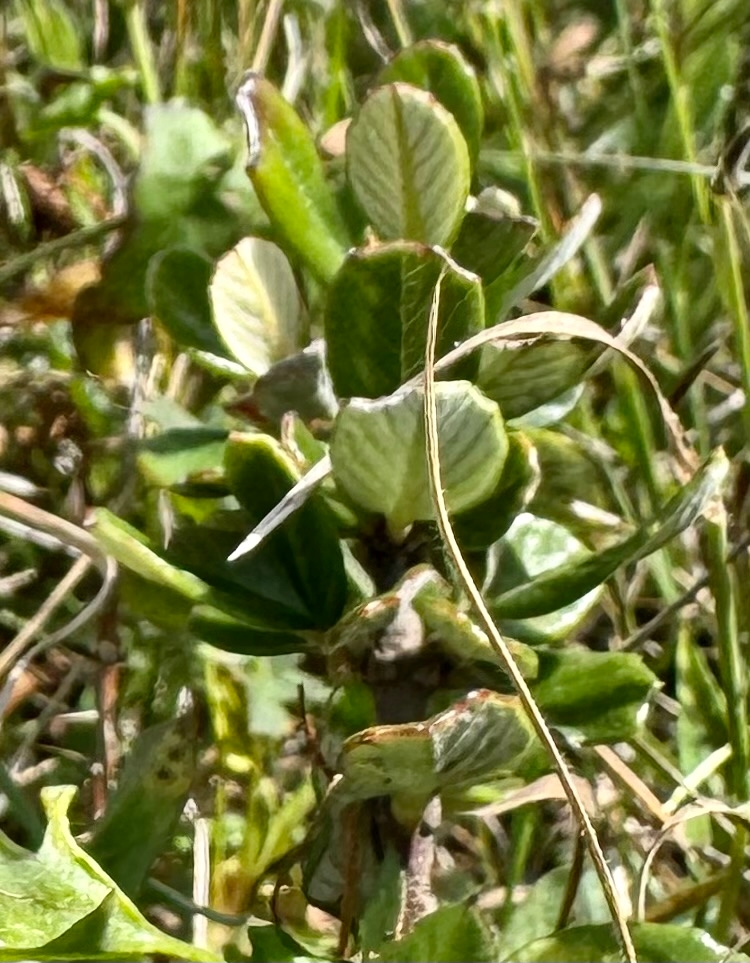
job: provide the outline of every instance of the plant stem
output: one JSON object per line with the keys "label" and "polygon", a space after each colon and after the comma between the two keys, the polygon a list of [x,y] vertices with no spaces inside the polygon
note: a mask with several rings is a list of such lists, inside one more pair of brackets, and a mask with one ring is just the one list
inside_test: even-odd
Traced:
{"label": "plant stem", "polygon": [[[727,703],[727,720],[729,740],[732,750],[732,757],[727,768],[728,789],[735,802],[743,803],[748,800],[750,787],[750,743],[747,713],[747,684],[738,628],[735,572],[733,566],[726,563],[727,551],[726,513],[723,505],[717,505],[711,517],[706,520],[705,535],[711,588],[714,599],[720,676]],[[726,939],[735,915],[744,866],[744,850],[747,840],[747,829],[738,825],[732,845],[730,869],[726,886],[722,893],[716,932],[717,939]]]}

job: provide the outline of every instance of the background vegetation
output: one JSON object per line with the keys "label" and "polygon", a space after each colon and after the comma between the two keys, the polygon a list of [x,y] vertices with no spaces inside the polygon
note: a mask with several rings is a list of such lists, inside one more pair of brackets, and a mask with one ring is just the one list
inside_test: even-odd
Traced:
{"label": "background vegetation", "polygon": [[[750,751],[747,712],[749,337],[747,303],[750,20],[743,0],[639,0],[516,2],[285,0],[159,4],[132,0],[12,0],[2,8],[0,68],[0,959],[743,960],[750,929],[747,870]],[[278,504],[295,509],[273,529],[263,522]]]}

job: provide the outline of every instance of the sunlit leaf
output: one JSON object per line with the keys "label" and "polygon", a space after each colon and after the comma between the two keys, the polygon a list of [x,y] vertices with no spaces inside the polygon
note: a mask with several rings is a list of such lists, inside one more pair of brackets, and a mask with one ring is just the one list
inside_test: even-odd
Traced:
{"label": "sunlit leaf", "polygon": [[[399,529],[418,519],[434,518],[434,508],[428,481],[423,417],[424,401],[422,389],[411,389],[391,397],[375,400],[353,399],[340,413],[335,424],[330,451],[336,483],[357,503],[368,510],[384,514],[394,529]],[[470,508],[487,498],[497,486],[507,451],[507,438],[498,408],[466,382],[444,382],[435,386],[443,483],[449,510],[456,513]]]}
{"label": "sunlit leaf", "polygon": [[[704,931],[693,927],[668,924],[637,923],[629,925],[639,963],[661,963],[667,959],[671,963],[746,963],[750,958],[718,943]],[[572,927],[530,943],[514,952],[508,963],[541,963],[553,960],[563,963],[599,963],[603,960],[622,958],[611,924],[607,924]]]}
{"label": "sunlit leaf", "polygon": [[375,85],[381,86],[395,82],[404,82],[430,92],[453,116],[458,124],[465,139],[473,162],[478,155],[484,118],[480,89],[474,71],[456,46],[433,40],[418,42],[400,51],[381,72]]}
{"label": "sunlit leaf", "polygon": [[293,353],[301,347],[304,330],[300,297],[290,265],[282,251],[275,244],[260,238],[245,238],[219,261],[210,284],[210,301],[215,327],[231,354],[256,376],[265,373],[273,363]]}
{"label": "sunlit leaf", "polygon": [[346,155],[349,179],[356,196],[379,235],[385,240],[406,239],[433,245],[448,245],[457,232],[469,191],[470,169],[467,145],[453,116],[428,93],[403,83],[396,83],[379,88],[368,97],[348,130]]}
{"label": "sunlit leaf", "polygon": [[50,823],[38,853],[27,852],[0,837],[0,960],[140,960],[152,955],[162,955],[178,960],[202,961],[220,959],[205,949],[199,949],[160,932],[141,915],[138,909],[73,838],[66,813],[76,791],[73,787],[52,787],[42,790],[42,800]]}

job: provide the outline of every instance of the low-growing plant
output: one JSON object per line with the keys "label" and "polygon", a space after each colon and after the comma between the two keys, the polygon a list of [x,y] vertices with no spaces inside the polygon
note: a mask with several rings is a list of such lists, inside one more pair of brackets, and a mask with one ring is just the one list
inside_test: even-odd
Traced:
{"label": "low-growing plant", "polygon": [[[706,542],[717,615],[724,629],[736,618],[719,572],[727,555],[727,458],[719,445],[701,457],[636,344],[661,307],[661,291],[650,266],[617,284],[592,318],[529,300],[556,291],[555,303],[575,305],[579,255],[591,246],[603,206],[597,193],[586,197],[558,237],[480,169],[486,109],[477,75],[455,44],[424,39],[404,46],[371,80],[352,115],[323,137],[326,161],[305,121],[261,72],[248,72],[238,86],[237,105],[245,127],[248,186],[241,178],[242,152],[201,110],[177,104],[151,106],[126,225],[95,282],[78,293],[71,317],[76,356],[97,378],[76,374],[79,404],[94,435],[97,415],[130,377],[132,392],[124,468],[105,453],[92,456],[90,489],[98,495],[83,532],[42,512],[31,521],[99,563],[108,597],[128,611],[131,653],[163,651],[175,719],[144,726],[98,819],[70,830],[68,789],[45,789],[46,833],[35,854],[0,839],[0,909],[28,900],[28,913],[0,929],[0,959],[142,958],[145,953],[206,960],[209,951],[164,935],[131,902],[157,883],[148,875],[175,835],[201,760],[195,746],[202,707],[211,721],[223,772],[242,777],[246,815],[233,840],[226,786],[215,793],[215,928],[239,924],[235,914],[256,914],[230,952],[255,960],[356,958],[366,960],[747,959],[712,941],[705,930],[632,916],[614,862],[649,876],[641,845],[631,847],[621,811],[607,825],[586,778],[606,767],[671,827],[666,810],[610,747],[636,743],[648,749],[647,715],[661,683],[632,616],[627,579],[643,570],[676,601],[666,566],[690,559],[696,527]],[[622,491],[622,455],[585,431],[593,397],[606,376],[616,385],[642,433],[628,443],[653,442],[645,511]],[[149,353],[132,333],[144,315],[153,323],[137,329],[182,371],[183,384],[155,398],[136,367]],[[677,650],[683,688],[721,701],[699,648]],[[289,705],[299,714],[301,759],[287,772],[273,759]],[[533,802],[569,801],[575,828],[544,828]],[[737,624],[719,643],[722,686],[738,674]],[[528,871],[541,832],[572,854]],[[240,736],[255,702],[271,719],[250,752]],[[746,743],[745,709],[719,719],[733,746]],[[0,509],[28,525],[29,506],[3,494]],[[597,909],[579,910],[578,925],[567,924],[580,888]],[[240,664],[258,676],[246,693],[236,680]],[[613,647],[599,617],[605,608],[619,632]],[[39,925],[40,900],[66,904]],[[139,484],[122,500],[123,473],[138,473]],[[117,595],[112,595],[112,559],[120,566]],[[719,814],[744,821],[729,804]]]}

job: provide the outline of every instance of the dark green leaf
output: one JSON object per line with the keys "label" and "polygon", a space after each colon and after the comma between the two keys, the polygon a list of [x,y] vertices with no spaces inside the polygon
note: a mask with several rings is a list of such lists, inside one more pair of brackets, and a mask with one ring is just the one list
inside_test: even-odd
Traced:
{"label": "dark green leaf", "polygon": [[172,248],[154,255],[149,265],[147,279],[147,294],[150,311],[163,325],[181,348],[192,348],[218,355],[225,355],[226,348],[217,336],[212,320],[208,295],[208,288],[212,272],[212,265],[209,259],[193,251],[183,248]]}
{"label": "dark green leaf", "polygon": [[104,816],[96,824],[87,850],[124,891],[135,898],[154,860],[168,846],[185,804],[195,770],[196,756],[195,720],[188,715],[149,728],[139,735],[128,756],[116,790],[109,798]]}
{"label": "dark green leaf", "polygon": [[644,707],[657,680],[638,655],[627,653],[601,653],[579,648],[540,652],[538,676],[533,685],[533,694],[548,724],[564,730],[572,740],[594,743],[627,740],[636,735],[643,721]]}
{"label": "dark green leaf", "polygon": [[506,533],[509,527],[530,501],[538,487],[540,475],[535,446],[527,435],[512,431],[508,436],[509,447],[501,476],[496,488],[489,498],[476,507],[458,515],[454,522],[454,530],[462,546],[470,552],[485,549]]}
{"label": "dark green leaf", "polygon": [[[308,628],[328,629],[341,617],[347,594],[347,580],[334,517],[318,493],[312,495],[298,512],[273,534],[259,551],[241,562],[233,562],[228,565],[244,565],[250,574],[264,556],[273,555],[283,567],[290,584],[304,603],[309,619]],[[228,442],[225,461],[227,480],[237,498],[250,515],[251,524],[261,520],[287,493],[299,479],[299,474],[279,444],[268,436],[232,434]]]}
{"label": "dark green leaf", "polygon": [[[478,278],[461,269],[444,254],[417,244],[398,242],[359,249],[351,253],[334,279],[329,292],[325,318],[328,361],[335,388],[340,397],[379,397],[390,393],[423,368],[427,325],[435,286],[443,270],[438,321],[437,358],[451,350],[455,344],[484,328],[484,305],[481,285]],[[476,371],[473,360],[468,369],[459,367],[453,372],[455,378],[470,377]]]}
{"label": "dark green leaf", "polygon": [[537,223],[531,218],[511,215],[497,209],[483,193],[465,216],[458,235],[451,249],[452,257],[463,267],[479,275],[485,285],[489,285],[508,271],[527,245],[537,230]]}
{"label": "dark green leaf", "polygon": [[326,361],[326,343],[321,339],[317,339],[303,351],[276,363],[263,375],[256,382],[249,400],[261,415],[273,421],[279,421],[285,413],[296,412],[304,422],[320,419],[331,420],[337,412],[338,407]]}

